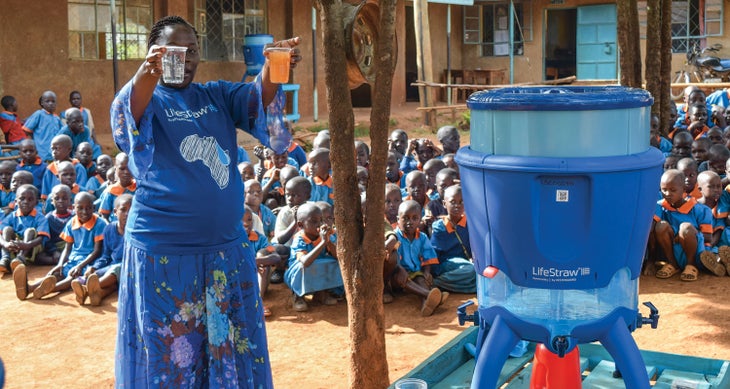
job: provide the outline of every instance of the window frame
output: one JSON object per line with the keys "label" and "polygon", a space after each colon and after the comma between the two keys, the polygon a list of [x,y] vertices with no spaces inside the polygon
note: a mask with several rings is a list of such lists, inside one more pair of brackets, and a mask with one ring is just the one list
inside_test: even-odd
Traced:
{"label": "window frame", "polygon": [[[201,48],[201,60],[208,61],[244,62],[243,49],[244,37],[248,34],[267,34],[268,22],[267,17],[268,7],[268,0],[194,0],[195,23]],[[213,15],[208,11],[212,6],[217,15]],[[243,31],[239,32],[239,27],[243,27]],[[214,53],[217,47],[218,54]],[[216,33],[217,28],[221,31]],[[213,41],[217,39],[221,42]]]}
{"label": "window frame", "polygon": [[[724,14],[725,2],[722,0],[672,0],[672,26],[672,50],[673,54],[686,53],[695,43],[704,48],[708,37],[722,37],[724,29]],[[647,2],[644,0],[639,0],[638,7],[641,39],[646,39],[647,15]],[[686,6],[681,13],[676,10],[675,3],[685,3]],[[697,13],[697,18],[696,25],[690,26],[692,22],[691,15],[693,11]],[[676,32],[680,28],[686,33],[682,34]],[[696,3],[696,10],[692,10],[693,2]],[[680,20],[684,14],[684,23]],[[700,33],[690,33],[694,30]]]}
{"label": "window frame", "polygon": [[[510,55],[509,50],[509,1],[485,0],[475,0],[474,6],[465,6],[463,12],[463,45],[479,45],[479,57],[502,57]],[[514,36],[523,38],[520,40],[514,39],[513,55],[524,55],[524,43],[533,41],[533,9],[534,2],[530,0],[514,0],[515,10]],[[497,33],[506,34],[506,40],[496,40]],[[499,10],[506,10],[507,15],[499,15]],[[488,15],[492,15],[492,23],[486,20]],[[500,47],[500,54],[495,54],[496,48]],[[507,45],[506,51],[502,52],[504,46]],[[499,22],[497,18],[505,18]],[[489,31],[491,27],[491,40]],[[487,11],[491,8],[491,13]],[[504,28],[494,28],[500,26]]]}

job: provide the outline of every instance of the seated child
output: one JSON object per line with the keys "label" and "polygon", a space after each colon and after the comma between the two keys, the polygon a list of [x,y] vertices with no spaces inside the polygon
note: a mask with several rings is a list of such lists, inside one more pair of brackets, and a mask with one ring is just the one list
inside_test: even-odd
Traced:
{"label": "seated child", "polygon": [[453,169],[454,169],[458,174],[459,168],[454,159],[455,155],[456,154],[448,153],[443,155],[442,159],[446,166],[447,167]]}
{"label": "seated child", "polygon": [[385,207],[385,218],[387,222],[393,230],[397,227],[398,219],[398,210],[403,200],[402,199],[401,192],[397,185],[391,183],[387,183],[385,187],[385,197],[384,201]]}
{"label": "seated child", "polygon": [[[279,249],[269,243],[268,239],[253,228],[253,217],[252,219],[253,210],[246,206],[242,222],[250,243],[256,255],[256,261],[258,272],[258,277],[259,291],[262,301],[268,288],[272,266],[278,266],[283,261],[288,261],[289,251],[285,246],[277,245]],[[264,306],[263,310],[265,317],[271,316],[272,312],[268,307]]]}
{"label": "seated child", "polygon": [[367,168],[361,166],[357,166],[356,174],[357,176],[358,188],[360,191],[361,195],[364,195],[367,189],[367,185],[369,177],[369,172]]}
{"label": "seated child", "polygon": [[0,113],[0,128],[2,131],[7,144],[16,145],[22,140],[27,138],[26,132],[27,132],[17,114],[18,108],[17,100],[12,96],[5,95],[0,101],[4,111]]}
{"label": "seated child", "polygon": [[408,140],[408,136],[406,132],[402,129],[394,129],[390,134],[388,139],[388,143],[389,151],[394,151],[401,157],[397,159],[399,164],[401,159],[405,155],[409,144]]}
{"label": "seated child", "polygon": [[[312,150],[322,148],[330,150],[331,141],[330,140],[329,130],[321,130],[317,135],[312,142]],[[310,177],[312,173],[311,172],[310,164],[308,162],[299,166],[299,175],[306,177]]]}
{"label": "seated child", "polygon": [[678,161],[683,158],[677,154],[671,153],[665,157],[665,160],[663,166],[663,170],[665,171],[678,168],[677,167]]}
{"label": "seated child", "polygon": [[103,247],[101,255],[85,270],[84,277],[79,277],[71,281],[71,287],[75,295],[76,300],[80,305],[84,305],[88,296],[91,306],[99,306],[104,298],[118,289],[118,282],[121,271],[121,266],[124,250],[124,232],[126,225],[128,213],[132,203],[133,197],[129,194],[122,194],[114,200],[114,212],[116,216],[116,221],[110,223],[103,229]]}
{"label": "seated child", "polygon": [[476,293],[476,273],[473,265],[466,217],[464,213],[464,207],[461,188],[459,185],[452,185],[444,191],[444,202],[448,215],[441,216],[433,223],[430,241],[437,255],[439,263],[432,266],[433,285],[440,289],[460,293]]}
{"label": "seated child", "polygon": [[[700,88],[695,85],[692,85],[685,88],[683,99],[683,103],[677,110],[677,118],[674,124],[674,129],[686,130],[691,122],[689,113],[691,105],[700,104],[706,105],[706,95]],[[672,139],[674,133],[670,133],[668,138]]]}
{"label": "seated child", "polygon": [[96,173],[96,166],[95,162],[93,158],[93,150],[92,145],[88,142],[82,142],[77,146],[75,150],[74,157],[78,160],[79,164],[85,168],[87,176],[87,181],[93,177]]}
{"label": "seated child", "polygon": [[370,150],[369,146],[365,143],[361,141],[355,141],[356,161],[357,166],[362,166],[360,167],[368,168],[369,164]]}
{"label": "seated child", "polygon": [[426,213],[431,215],[437,218],[447,214],[447,211],[443,201],[446,188],[456,184],[458,181],[458,172],[450,168],[444,168],[436,175],[436,193],[438,194],[437,199],[429,201],[426,207]]}
{"label": "seated child", "polygon": [[241,173],[242,181],[245,182],[251,179],[256,179],[253,163],[252,165],[251,162],[242,162],[238,164],[238,168],[240,175]]}
{"label": "seated child", "polygon": [[730,159],[730,150],[725,146],[720,144],[716,144],[711,146],[708,154],[707,166],[706,170],[710,170],[716,172],[724,181],[726,174],[726,164],[728,159]]}
{"label": "seated child", "polygon": [[73,107],[66,110],[66,124],[59,131],[57,135],[63,134],[68,136],[72,140],[71,155],[72,158],[78,158],[75,153],[81,143],[88,143],[91,150],[89,158],[93,158],[93,149],[91,146],[91,142],[92,142],[89,128],[84,123],[82,112],[77,108]]}
{"label": "seated child", "polygon": [[658,116],[652,113],[650,124],[650,145],[659,149],[662,153],[667,153],[671,152],[673,146],[671,141],[661,135],[660,130],[660,121]]}
{"label": "seated child", "polygon": [[87,181],[86,170],[77,160],[70,157],[71,149],[72,145],[71,140],[67,135],[56,135],[51,142],[53,161],[49,163],[43,177],[43,181],[41,193],[41,198],[46,199],[52,188],[60,182],[59,177],[59,163],[66,161],[72,163],[76,173],[76,178],[75,182],[79,184],[79,186],[84,187]]}
{"label": "seated child", "polygon": [[19,265],[13,275],[17,297],[23,301],[31,291],[36,299],[40,299],[51,293],[64,291],[70,289],[72,280],[84,274],[85,268],[101,255],[103,246],[103,231],[107,224],[104,220],[95,215],[93,206],[94,196],[86,192],[81,192],[76,197],[74,204],[75,215],[65,226],[61,236],[66,243],[58,264],[41,280],[32,284],[28,283],[26,270],[24,265]]}
{"label": "seated child", "polygon": [[308,161],[310,167],[311,175],[309,178],[312,188],[311,190],[310,201],[324,201],[332,204],[334,203],[333,180],[330,174],[331,167],[330,158],[330,152],[328,149],[321,148],[312,150],[309,154]]}
{"label": "seated child", "polygon": [[[287,164],[288,158],[286,151],[280,154],[276,154],[270,149],[267,150],[269,157],[268,159],[272,166],[264,173],[260,180],[262,187],[262,193],[267,194],[281,187],[279,182],[281,169],[287,166],[292,166]],[[269,196],[265,196],[266,199]]]}
{"label": "seated child", "polygon": [[10,203],[15,199],[15,193],[11,189],[12,175],[15,173],[17,164],[13,161],[0,161],[0,207],[6,209]]}
{"label": "seated child", "polygon": [[410,172],[416,170],[422,171],[424,164],[429,160],[441,154],[441,150],[436,147],[430,139],[424,138],[414,139],[409,141],[409,147],[400,164],[400,169],[406,175]]}
{"label": "seated child", "polygon": [[18,142],[18,146],[20,161],[19,165],[17,165],[17,170],[25,170],[31,172],[33,176],[33,185],[42,193],[42,188],[43,176],[47,167],[46,163],[42,161],[37,152],[35,142],[31,139],[24,139]]}
{"label": "seated child", "polygon": [[690,106],[689,115],[690,119],[690,123],[687,128],[687,131],[692,135],[693,139],[697,139],[701,137],[705,137],[710,128],[707,123],[708,115],[707,108],[705,104],[699,103]]}
{"label": "seated child", "polygon": [[57,184],[51,191],[49,199],[53,206],[53,210],[45,215],[48,224],[50,236],[45,245],[44,249],[44,253],[53,259],[54,264],[58,262],[62,251],[65,247],[65,242],[60,235],[67,222],[73,217],[72,200],[72,195],[71,190],[67,185],[61,184]]}
{"label": "seated child", "polygon": [[305,151],[299,144],[292,140],[288,149],[287,150],[289,157],[295,160],[300,167],[307,162],[307,156]]}
{"label": "seated child", "polygon": [[681,131],[676,133],[673,139],[673,144],[672,153],[677,155],[681,158],[691,157],[691,147],[693,139],[690,133],[686,131]]}
{"label": "seated child", "polygon": [[43,257],[38,255],[43,249],[44,240],[50,236],[47,222],[45,218],[36,208],[38,197],[37,189],[33,186],[25,184],[18,188],[17,194],[18,210],[9,214],[0,224],[2,228],[2,235],[0,235],[0,242],[2,254],[0,258],[0,272],[10,272],[22,265],[32,263],[36,265],[49,265],[56,264],[47,257]]}
{"label": "seated child", "polygon": [[724,145],[725,141],[723,137],[723,131],[722,129],[717,127],[713,127],[707,131],[706,136],[711,142],[711,144],[720,144]]}
{"label": "seated child", "polygon": [[296,218],[300,230],[293,239],[289,261],[289,266],[284,275],[285,282],[293,292],[293,309],[298,312],[308,311],[308,303],[303,299],[305,295],[314,293],[314,300],[318,301],[325,305],[334,305],[338,302],[328,291],[332,289],[344,287],[337,258],[336,245],[336,239],[332,228],[323,223],[322,212],[315,204],[307,203],[297,207]]}
{"label": "seated child", "polygon": [[708,159],[708,155],[709,149],[712,145],[709,139],[705,138],[701,138],[693,141],[691,149],[691,154],[694,159],[698,165],[698,169],[700,168],[699,166]]}
{"label": "seated child", "polygon": [[114,163],[110,156],[106,154],[101,154],[96,158],[96,162],[94,164],[94,171],[89,173],[88,179],[85,188],[98,199],[100,197],[107,185],[107,171],[112,167]]}
{"label": "seated child", "polygon": [[699,273],[697,257],[702,255],[713,257],[712,252],[707,252],[704,245],[711,245],[712,223],[712,217],[710,209],[703,205],[690,196],[685,197],[684,186],[685,177],[680,170],[671,169],[663,173],[660,184],[663,199],[657,202],[653,229],[655,242],[666,258],[666,262],[656,273],[656,278],[667,279],[681,271],[680,280],[685,281],[696,281]]}
{"label": "seated child", "polygon": [[[287,247],[291,247],[294,235],[297,231],[299,226],[297,218],[297,208],[309,201],[311,191],[311,184],[305,177],[298,176],[289,180],[286,184],[286,200],[287,204],[280,209],[277,216],[274,239],[272,239],[272,243],[281,244]],[[285,265],[278,267],[272,272],[271,281],[274,284],[283,282],[284,268]]]}
{"label": "seated child", "polygon": [[289,180],[295,177],[300,177],[299,172],[293,166],[286,166],[280,170],[279,179],[280,186],[276,189],[271,191],[267,194],[262,192],[264,196],[265,203],[274,213],[278,215],[278,212],[281,207],[286,205],[285,192],[284,188]]}
{"label": "seated child", "polygon": [[455,154],[460,147],[460,134],[457,128],[453,126],[447,125],[439,128],[436,135],[438,139],[441,144],[441,148],[444,153],[450,153]]}
{"label": "seated child", "polygon": [[431,316],[434,311],[448,296],[448,292],[443,293],[437,288],[433,288],[433,277],[431,273],[431,266],[438,263],[438,258],[427,237],[418,228],[421,218],[421,207],[415,200],[406,200],[399,206],[398,221],[398,227],[394,230],[399,242],[398,250],[398,263],[395,270],[389,275],[388,279],[393,288],[401,288],[407,292],[422,297],[421,312],[422,316]]}
{"label": "seated child", "polygon": [[681,170],[685,177],[685,193],[686,193],[696,199],[702,198],[702,194],[697,184],[697,176],[698,174],[696,161],[692,158],[681,158],[677,163],[677,170]]}
{"label": "seated child", "polygon": [[431,224],[434,220],[434,217],[426,212],[427,207],[430,200],[426,194],[426,176],[422,171],[414,170],[406,175],[406,188],[407,194],[404,198],[404,200],[415,200],[421,207],[423,219],[419,227],[421,231],[428,234]]}
{"label": "seated child", "polygon": [[434,200],[438,198],[438,193],[436,190],[436,177],[439,172],[446,167],[445,163],[440,159],[434,158],[425,163],[423,167],[423,171],[426,176],[426,186],[427,194],[430,200]]}
{"label": "seated child", "polygon": [[[71,162],[65,161],[58,164],[58,176],[59,184],[67,185],[70,189],[71,195],[72,204],[77,194],[83,191],[88,192],[76,182],[76,170]],[[44,202],[44,213],[51,212],[54,208],[53,203],[49,201],[47,195],[42,195],[41,197]]]}
{"label": "seated child", "polygon": [[54,159],[51,153],[51,145],[53,137],[58,133],[63,125],[59,116],[55,113],[56,109],[56,96],[54,92],[50,91],[44,91],[39,100],[40,109],[36,111],[25,121],[24,126],[27,133],[33,138],[36,143],[36,147],[42,160],[48,162]]}
{"label": "seated child", "polygon": [[[11,199],[6,208],[3,208],[3,210],[6,214],[17,209],[17,205],[16,200],[17,189],[24,184],[33,185],[33,177],[31,173],[27,171],[23,170],[19,170],[12,174],[10,189],[12,193],[10,197]],[[35,207],[42,213],[42,209],[39,204]]]}
{"label": "seated child", "polygon": [[387,158],[386,163],[386,184],[390,183],[398,185],[400,189],[405,189],[405,184],[404,173],[400,170],[400,166],[398,160],[398,156],[396,152],[390,151]]}
{"label": "seated child", "polygon": [[253,213],[259,217],[262,223],[263,232],[261,231],[268,241],[270,239],[274,237],[276,222],[276,216],[267,206],[262,204],[262,197],[261,184],[254,179],[250,179],[244,182],[244,202],[245,206],[250,208]]}
{"label": "seated child", "polygon": [[136,190],[136,180],[133,178],[128,166],[129,159],[126,153],[118,153],[115,158],[115,170],[116,182],[107,186],[100,198],[98,212],[102,217],[111,221],[115,220],[115,217],[112,213],[114,201],[116,197],[124,193],[134,194]]}

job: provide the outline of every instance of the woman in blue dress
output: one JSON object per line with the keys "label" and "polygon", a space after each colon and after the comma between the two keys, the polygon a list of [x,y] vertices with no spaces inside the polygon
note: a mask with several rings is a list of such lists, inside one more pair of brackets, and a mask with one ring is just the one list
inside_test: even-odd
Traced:
{"label": "woman in blue dress", "polygon": [[[272,148],[288,148],[290,134],[284,129],[268,126],[266,118],[282,114],[284,98],[278,85],[270,82],[268,58],[256,80],[250,83],[212,82],[201,84],[192,82],[199,62],[197,34],[193,26],[180,17],[172,16],[157,21],[150,32],[148,54],[136,74],[119,92],[111,106],[111,123],[115,140],[120,149],[129,155],[129,168],[139,183],[129,215],[125,238],[126,244],[120,283],[116,356],[116,386],[121,387],[221,387],[270,388],[272,383],[262,306],[257,287],[257,273],[254,256],[241,222],[243,211],[243,186],[237,168],[236,127],[248,132]],[[160,78],[162,71],[161,59],[167,45],[187,47],[184,78],[182,84],[167,84]],[[292,48],[298,45],[299,37],[272,44]],[[293,48],[291,66],[302,60],[297,48]]]}

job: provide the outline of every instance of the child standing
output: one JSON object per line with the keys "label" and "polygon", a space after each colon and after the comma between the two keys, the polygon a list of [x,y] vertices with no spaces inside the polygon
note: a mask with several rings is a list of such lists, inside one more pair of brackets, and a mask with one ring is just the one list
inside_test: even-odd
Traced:
{"label": "child standing", "polygon": [[681,270],[680,280],[685,281],[697,281],[699,272],[696,258],[705,253],[705,246],[709,247],[711,241],[712,225],[711,211],[706,206],[697,203],[695,199],[689,196],[685,197],[684,186],[685,179],[682,171],[671,169],[663,173],[660,184],[663,199],[657,202],[654,218],[655,224],[653,228],[657,244],[668,261],[656,273],[656,277],[662,279],[670,278]]}
{"label": "child standing", "polygon": [[447,188],[444,193],[444,203],[448,214],[440,217],[432,224],[432,233],[430,241],[438,257],[439,263],[433,266],[432,273],[434,277],[434,286],[443,289],[459,293],[476,293],[476,273],[471,259],[472,257],[467,224],[467,219],[464,213],[464,207],[461,188],[458,184]]}
{"label": "child standing", "polygon": [[315,204],[307,203],[298,207],[296,217],[300,231],[296,234],[291,247],[291,255],[289,259],[289,267],[284,276],[286,283],[293,292],[293,309],[298,312],[309,310],[304,298],[305,294],[315,294],[314,299],[326,305],[335,305],[338,301],[329,294],[329,290],[342,287],[343,283],[337,259],[336,246],[336,239],[332,228],[322,222],[322,212]]}
{"label": "child standing", "polygon": [[312,188],[311,190],[310,201],[323,201],[327,202],[332,206],[334,202],[333,180],[330,174],[331,167],[330,156],[330,152],[328,149],[321,148],[311,151],[307,159],[310,165],[311,175],[309,178]]}
{"label": "child standing", "polygon": [[103,232],[107,223],[94,214],[93,195],[82,191],[76,198],[74,204],[75,215],[65,226],[60,236],[66,243],[58,264],[41,280],[32,284],[28,284],[26,270],[24,265],[19,265],[13,275],[17,296],[21,301],[26,298],[31,291],[36,299],[40,299],[52,292],[58,292],[70,289],[72,280],[84,274],[85,268],[100,256],[103,248]]}
{"label": "child standing", "polygon": [[45,91],[41,96],[39,100],[40,109],[35,112],[26,120],[25,125],[26,130],[32,137],[35,141],[38,152],[42,159],[47,162],[53,160],[51,152],[51,144],[53,137],[57,135],[63,125],[59,116],[55,113],[56,107],[56,96],[54,92],[50,91]]}
{"label": "child standing", "polygon": [[83,305],[88,297],[92,306],[97,306],[101,304],[103,298],[117,290],[121,269],[124,246],[124,230],[126,226],[128,213],[132,203],[132,196],[128,194],[122,194],[115,199],[114,206],[114,212],[116,216],[116,221],[110,223],[103,229],[103,249],[99,258],[94,261],[86,271],[83,278],[77,278],[71,281],[71,287],[79,304]]}
{"label": "child standing", "polygon": [[431,316],[434,311],[445,299],[449,295],[446,293],[442,294],[438,288],[432,288],[433,282],[433,277],[431,273],[431,266],[439,263],[437,256],[427,237],[418,228],[421,218],[421,207],[416,201],[408,200],[400,204],[398,216],[398,228],[394,231],[400,244],[398,248],[398,263],[395,270],[389,277],[391,286],[397,286],[410,293],[417,295],[422,298],[421,311],[422,316]]}
{"label": "child standing", "polygon": [[43,190],[42,185],[44,176],[47,166],[45,162],[38,155],[35,143],[32,139],[24,139],[18,142],[18,147],[20,159],[20,163],[17,167],[17,170],[25,170],[31,172],[33,176],[33,184],[42,194]]}
{"label": "child standing", "polygon": [[17,194],[18,210],[9,214],[0,225],[2,229],[2,235],[0,235],[0,245],[2,245],[2,256],[0,260],[0,272],[8,272],[22,265],[33,263],[39,265],[49,265],[54,264],[46,258],[42,258],[37,255],[42,251],[44,240],[50,236],[47,222],[45,218],[36,208],[38,196],[37,190],[34,186],[25,184],[18,188]]}

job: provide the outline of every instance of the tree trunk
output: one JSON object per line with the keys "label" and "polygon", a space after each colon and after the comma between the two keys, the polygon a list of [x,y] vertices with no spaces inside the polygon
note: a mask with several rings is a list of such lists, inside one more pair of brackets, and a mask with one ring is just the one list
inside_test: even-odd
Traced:
{"label": "tree trunk", "polygon": [[[647,0],[647,12],[646,43],[645,70],[646,88],[654,98],[654,104],[652,107],[652,114],[659,116],[661,121],[662,102],[663,96],[661,92],[662,85],[661,84],[662,55],[661,34],[662,0]],[[660,125],[661,130],[667,128]]]}
{"label": "tree trunk", "polygon": [[623,0],[617,2],[617,26],[619,53],[620,69],[620,84],[626,86],[640,88],[642,87],[641,56],[640,50],[638,13],[636,0]]}
{"label": "tree trunk", "polygon": [[380,31],[375,58],[377,76],[375,82],[371,130],[372,151],[368,196],[368,219],[374,222],[364,225],[359,190],[357,185],[354,140],[354,118],[346,69],[346,49],[344,9],[349,6],[338,0],[317,0],[322,26],[324,54],[324,65],[331,138],[331,155],[334,185],[334,210],[338,236],[337,250],[348,303],[348,323],[350,331],[349,357],[351,388],[386,388],[389,383],[385,344],[384,312],[382,303],[384,250],[383,221],[386,148],[393,63],[392,43],[395,13],[395,1],[383,1]]}
{"label": "tree trunk", "polygon": [[660,81],[661,107],[660,124],[662,131],[671,130],[674,124],[671,121],[669,112],[676,109],[675,103],[671,98],[671,88],[672,71],[671,67],[672,63],[672,34],[671,30],[672,4],[672,0],[662,0],[660,7],[661,11],[661,34],[660,38],[661,46],[661,50],[660,54],[661,60]]}

